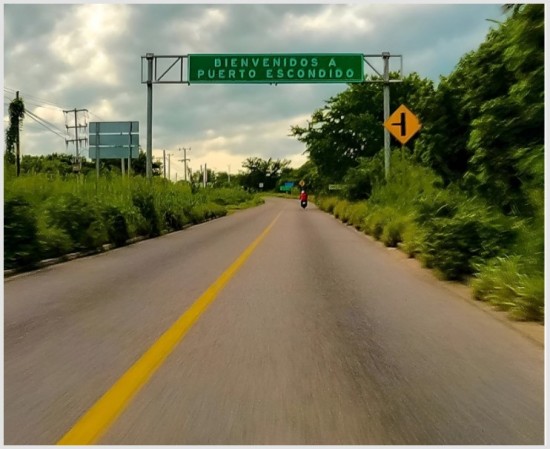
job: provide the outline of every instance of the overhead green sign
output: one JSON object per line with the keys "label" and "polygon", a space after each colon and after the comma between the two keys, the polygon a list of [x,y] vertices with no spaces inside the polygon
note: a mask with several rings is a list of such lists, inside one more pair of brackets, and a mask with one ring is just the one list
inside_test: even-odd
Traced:
{"label": "overhead green sign", "polygon": [[364,82],[363,54],[191,54],[188,58],[188,83],[351,83]]}

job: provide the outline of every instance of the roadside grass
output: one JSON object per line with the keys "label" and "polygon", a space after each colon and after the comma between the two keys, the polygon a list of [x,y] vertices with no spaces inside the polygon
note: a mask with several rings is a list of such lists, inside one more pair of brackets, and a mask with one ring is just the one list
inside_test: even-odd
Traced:
{"label": "roadside grass", "polygon": [[4,263],[6,269],[31,268],[40,260],[61,256],[75,251],[96,250],[109,243],[120,247],[134,237],[153,237],[169,232],[181,229],[186,226],[226,215],[231,210],[236,210],[261,204],[263,199],[239,189],[201,189],[194,193],[186,182],[172,183],[163,179],[148,180],[138,177],[129,179],[118,176],[106,176],[96,180],[95,176],[85,177],[69,176],[65,177],[40,174],[17,177],[6,176],[4,188],[4,228],[5,240]]}
{"label": "roadside grass", "polygon": [[530,220],[504,215],[476,197],[469,197],[453,185],[444,187],[438,177],[428,169],[392,155],[392,174],[388,181],[375,186],[369,200],[351,203],[348,199],[332,196],[317,197],[317,207],[380,241],[386,246],[400,248],[410,257],[417,258],[425,268],[434,269],[440,279],[465,282],[470,279],[474,298],[488,302],[498,308],[507,311],[511,319],[543,322],[544,318],[544,207],[541,199],[537,215]]}

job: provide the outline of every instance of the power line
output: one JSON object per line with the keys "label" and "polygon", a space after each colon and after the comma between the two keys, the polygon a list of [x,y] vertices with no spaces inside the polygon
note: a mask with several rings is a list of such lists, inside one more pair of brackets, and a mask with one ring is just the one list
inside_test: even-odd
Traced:
{"label": "power line", "polygon": [[[37,118],[49,126],[55,129],[59,132],[59,129],[57,129],[55,124],[34,113],[31,111],[26,110],[25,112],[30,114]],[[63,132],[62,130],[61,132]]]}
{"label": "power line", "polygon": [[[21,91],[19,91],[21,95],[50,105],[60,109],[63,109],[63,107],[50,101],[28,93]],[[4,87],[4,91],[8,91],[11,93],[15,93],[16,91],[17,90],[8,87]]]}
{"label": "power line", "polygon": [[[20,91],[20,95],[21,94],[25,96],[24,102],[32,105],[46,109],[57,110],[64,112],[68,109],[63,107],[62,107],[54,103],[36,96]],[[11,94],[16,92],[13,88],[4,87],[4,90]],[[88,113],[98,118],[100,121],[104,121],[104,119],[86,109]],[[38,103],[36,102],[40,101],[46,104],[46,105]],[[5,95],[8,100],[12,100]],[[32,98],[29,102],[28,98]],[[32,101],[33,98],[35,101]],[[45,106],[50,105],[52,106]]]}
{"label": "power line", "polygon": [[51,132],[66,140],[66,136],[62,134],[57,130],[51,128],[45,123],[50,123],[42,119],[31,112],[30,111],[26,111],[26,112],[30,118]]}
{"label": "power line", "polygon": [[97,115],[88,110],[88,113],[94,116],[95,117],[96,117],[101,121],[106,121]]}

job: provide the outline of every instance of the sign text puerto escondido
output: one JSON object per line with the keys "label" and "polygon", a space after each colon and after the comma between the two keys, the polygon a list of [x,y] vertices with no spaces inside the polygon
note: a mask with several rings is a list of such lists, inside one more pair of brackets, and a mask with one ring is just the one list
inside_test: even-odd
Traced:
{"label": "sign text puerto escondido", "polygon": [[190,54],[188,60],[188,75],[189,83],[351,83],[364,81],[363,60],[363,54],[214,54]]}

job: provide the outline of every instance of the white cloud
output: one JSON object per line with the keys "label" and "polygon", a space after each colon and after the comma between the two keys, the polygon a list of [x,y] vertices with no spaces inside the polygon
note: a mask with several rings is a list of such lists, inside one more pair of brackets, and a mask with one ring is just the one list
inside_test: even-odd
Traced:
{"label": "white cloud", "polygon": [[374,29],[374,23],[363,16],[356,14],[358,6],[354,5],[353,6],[331,5],[323,9],[316,15],[302,14],[304,15],[290,14],[286,16],[282,27],[285,32],[291,34],[306,34],[315,33],[315,36],[346,36],[346,37],[363,34],[367,34]]}
{"label": "white cloud", "polygon": [[[21,90],[24,99],[35,98],[31,108],[37,108],[42,99],[67,109],[84,108],[90,110],[90,120],[140,120],[142,147],[146,148],[146,87],[140,80],[140,57],[150,51],[160,54],[274,52],[355,52],[376,53],[383,51],[402,54],[405,73],[415,71],[436,81],[440,74],[448,74],[463,54],[480,44],[491,24],[485,18],[499,19],[499,5],[385,4],[235,4],[114,4],[8,4],[4,9],[4,81],[10,91]],[[195,168],[206,162],[212,168],[225,171],[229,164],[235,173],[247,157],[291,159],[294,166],[305,161],[303,144],[288,135],[292,124],[305,126],[313,111],[323,106],[330,97],[346,89],[346,85],[293,85],[284,86],[248,85],[154,86],[153,148],[165,148],[172,152],[183,145],[192,147],[191,166]],[[66,151],[64,140],[26,118],[23,130],[23,154],[43,154]],[[32,111],[63,129],[64,117],[61,110],[39,108]],[[179,164],[175,155],[172,159],[173,169]]]}
{"label": "white cloud", "polygon": [[88,81],[97,81],[109,85],[117,85],[120,81],[120,69],[115,55],[113,55],[110,47],[112,39],[121,35],[125,32],[130,13],[127,5],[103,4],[78,5],[74,18],[70,16],[57,23],[56,32],[49,46],[50,52],[77,74],[64,79],[66,87],[75,83],[82,83]]}

